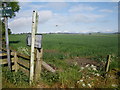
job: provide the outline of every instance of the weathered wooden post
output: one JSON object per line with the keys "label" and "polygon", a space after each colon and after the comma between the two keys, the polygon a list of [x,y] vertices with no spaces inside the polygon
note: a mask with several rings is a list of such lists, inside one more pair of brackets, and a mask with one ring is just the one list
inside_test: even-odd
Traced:
{"label": "weathered wooden post", "polygon": [[31,52],[30,67],[30,86],[34,80],[36,81],[40,79],[41,68],[42,62],[42,58],[41,60],[43,51],[42,47],[41,42],[42,44],[42,35],[41,34],[37,34],[37,30],[38,18],[38,13],[35,11],[33,11],[32,24],[32,32],[31,36],[30,33],[27,37],[27,45],[30,46],[31,46]]}
{"label": "weathered wooden post", "polygon": [[[7,56],[8,66],[11,71],[11,67],[10,54],[9,44],[8,31],[8,16],[6,14],[4,17],[5,28],[5,32],[6,42]],[[5,1],[3,4],[3,8],[6,8],[7,7],[7,3]]]}
{"label": "weathered wooden post", "polygon": [[18,66],[17,62],[18,62],[17,52],[14,52],[14,60],[15,72],[19,71],[18,70]]}
{"label": "weathered wooden post", "polygon": [[34,75],[34,55],[35,57],[34,52],[35,54],[34,50],[35,40],[36,26],[36,15],[37,15],[36,11],[33,11],[32,22],[32,31],[31,38],[32,36],[31,41],[31,53],[30,66],[30,86],[32,84]]}
{"label": "weathered wooden post", "polygon": [[111,55],[109,55],[108,54],[107,59],[105,70],[107,73],[109,71],[109,67],[110,63]]}
{"label": "weathered wooden post", "polygon": [[35,82],[36,82],[41,79],[40,77],[41,71],[42,59],[43,49],[37,49],[37,57],[35,70]]}

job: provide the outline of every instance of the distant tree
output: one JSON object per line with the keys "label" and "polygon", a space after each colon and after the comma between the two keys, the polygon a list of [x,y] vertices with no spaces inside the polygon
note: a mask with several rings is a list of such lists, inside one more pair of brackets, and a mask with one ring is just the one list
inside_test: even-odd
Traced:
{"label": "distant tree", "polygon": [[102,32],[98,32],[96,33],[100,33]]}
{"label": "distant tree", "polygon": [[92,33],[89,33],[89,35],[92,35]]}

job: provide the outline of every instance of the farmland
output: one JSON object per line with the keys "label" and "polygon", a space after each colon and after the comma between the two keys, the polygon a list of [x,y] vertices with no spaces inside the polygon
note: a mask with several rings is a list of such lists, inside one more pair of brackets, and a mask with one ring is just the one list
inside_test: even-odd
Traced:
{"label": "farmland", "polygon": [[[43,82],[44,82],[53,87],[64,87],[62,88],[69,87],[84,87],[84,84],[79,84],[78,81],[80,82],[86,79],[82,79],[86,75],[91,75],[91,77],[95,77],[89,72],[92,72],[92,70],[93,69],[89,70],[85,69],[85,71],[80,71],[82,64],[79,63],[80,60],[87,61],[89,62],[84,62],[87,64],[91,62],[96,62],[100,65],[98,65],[100,68],[104,68],[104,63],[105,65],[107,55],[112,55],[112,61],[110,67],[111,70],[115,68],[118,68],[118,35],[116,34],[94,34],[90,35],[86,34],[43,34],[42,46],[43,48],[43,60],[45,61],[59,71],[58,72],[57,74],[53,74],[49,72],[46,71],[42,72],[42,74]],[[30,47],[26,45],[26,34],[19,34],[21,35],[15,34],[17,35],[11,35],[9,36],[10,40],[10,46],[17,50],[17,51],[25,54],[30,55]],[[99,71],[93,71],[96,75],[98,74],[102,74],[102,69],[97,70]],[[90,85],[86,86],[86,88],[91,87],[101,87],[98,85],[89,86],[92,85],[91,83]],[[108,86],[106,83],[106,86],[103,85],[103,87],[107,87],[111,87],[109,82]],[[84,82],[87,83],[91,81],[91,79],[86,81]],[[95,78],[95,83],[98,83],[98,80],[97,82]],[[102,81],[100,83],[101,84],[103,84]],[[83,80],[79,81],[81,79]],[[90,65],[86,66],[87,67]]]}
{"label": "farmland", "polygon": [[[49,51],[53,51],[52,54],[54,54],[55,57],[56,52],[59,54],[63,55],[63,59],[65,57],[65,53],[66,55],[67,53],[68,57],[74,57],[78,56],[83,57],[92,57],[101,56],[105,56],[109,54],[113,54],[117,55],[118,53],[118,36],[116,35],[111,35],[107,34],[99,35],[82,35],[76,34],[78,35],[70,34],[50,34],[46,35],[43,35],[43,38],[42,45],[44,49],[44,50],[48,50],[48,54],[47,52],[48,55]],[[20,46],[29,48],[26,44],[26,35],[11,35],[10,38],[10,46],[16,48],[14,49],[18,49]],[[46,56],[49,58],[51,57]]]}
{"label": "farmland", "polygon": [[[44,59],[62,59],[78,57],[84,57],[93,59],[94,58],[99,59],[101,57],[105,57],[109,54],[111,54],[117,56],[118,56],[118,36],[113,34],[109,35],[110,34],[101,34],[87,35],[83,35],[75,34],[77,35],[71,34],[50,34],[46,35],[43,35],[43,39],[42,44],[43,47],[45,52],[44,53]],[[26,45],[26,35],[11,35],[10,38],[10,46],[17,50],[21,47],[25,47],[29,49],[30,49],[30,47]]]}

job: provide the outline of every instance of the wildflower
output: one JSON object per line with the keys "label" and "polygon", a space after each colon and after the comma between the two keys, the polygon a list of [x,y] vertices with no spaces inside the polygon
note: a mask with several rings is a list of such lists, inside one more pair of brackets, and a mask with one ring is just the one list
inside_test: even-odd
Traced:
{"label": "wildflower", "polygon": [[96,68],[96,66],[92,65],[91,64],[91,68]]}
{"label": "wildflower", "polygon": [[91,68],[88,68],[88,70],[91,70]]}
{"label": "wildflower", "polygon": [[84,67],[89,67],[89,64],[88,64]]}
{"label": "wildflower", "polygon": [[83,82],[82,86],[85,87],[86,86]]}
{"label": "wildflower", "polygon": [[118,87],[118,85],[114,84],[112,84],[112,87]]}
{"label": "wildflower", "polygon": [[81,82],[83,82],[82,78],[80,81]]}
{"label": "wildflower", "polygon": [[76,62],[74,63],[75,67],[78,63]]}
{"label": "wildflower", "polygon": [[85,67],[81,67],[81,70],[85,69],[83,68]]}
{"label": "wildflower", "polygon": [[93,68],[94,71],[97,71],[96,68]]}
{"label": "wildflower", "polygon": [[96,76],[100,76],[101,75],[97,73]]}
{"label": "wildflower", "polygon": [[91,84],[86,84],[91,88],[92,87]]}
{"label": "wildflower", "polygon": [[86,77],[89,77],[87,74]]}
{"label": "wildflower", "polygon": [[77,81],[78,84],[80,81]]}

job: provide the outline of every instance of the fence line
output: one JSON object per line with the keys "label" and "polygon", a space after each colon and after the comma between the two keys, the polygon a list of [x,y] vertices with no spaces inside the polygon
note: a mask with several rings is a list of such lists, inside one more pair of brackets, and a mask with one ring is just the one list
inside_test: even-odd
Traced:
{"label": "fence line", "polygon": [[[12,50],[10,46],[10,48],[11,54],[10,52],[11,58],[11,62],[14,63],[12,67],[12,70],[15,70],[15,72],[19,71],[17,70],[20,69],[24,72],[25,72],[26,75],[29,75],[30,67],[30,56],[26,55],[20,53],[15,50]],[[54,73],[55,72],[57,71],[55,70],[51,67],[51,66],[46,63],[46,62],[43,61],[41,62],[43,67],[49,71]],[[38,75],[39,71],[37,73],[38,67],[39,69],[39,64],[37,64],[37,60],[35,60],[36,68],[35,66],[36,71],[35,69],[35,75],[38,79],[37,75],[40,76]],[[2,59],[2,62],[0,64],[8,64],[7,59]],[[43,49],[41,49],[41,54],[40,52],[38,56],[37,54],[38,58],[40,57],[40,59],[42,59]],[[1,50],[6,51],[6,49],[2,47],[0,47]],[[23,59],[24,60],[21,59],[22,57]],[[5,55],[7,54],[2,54]]]}

